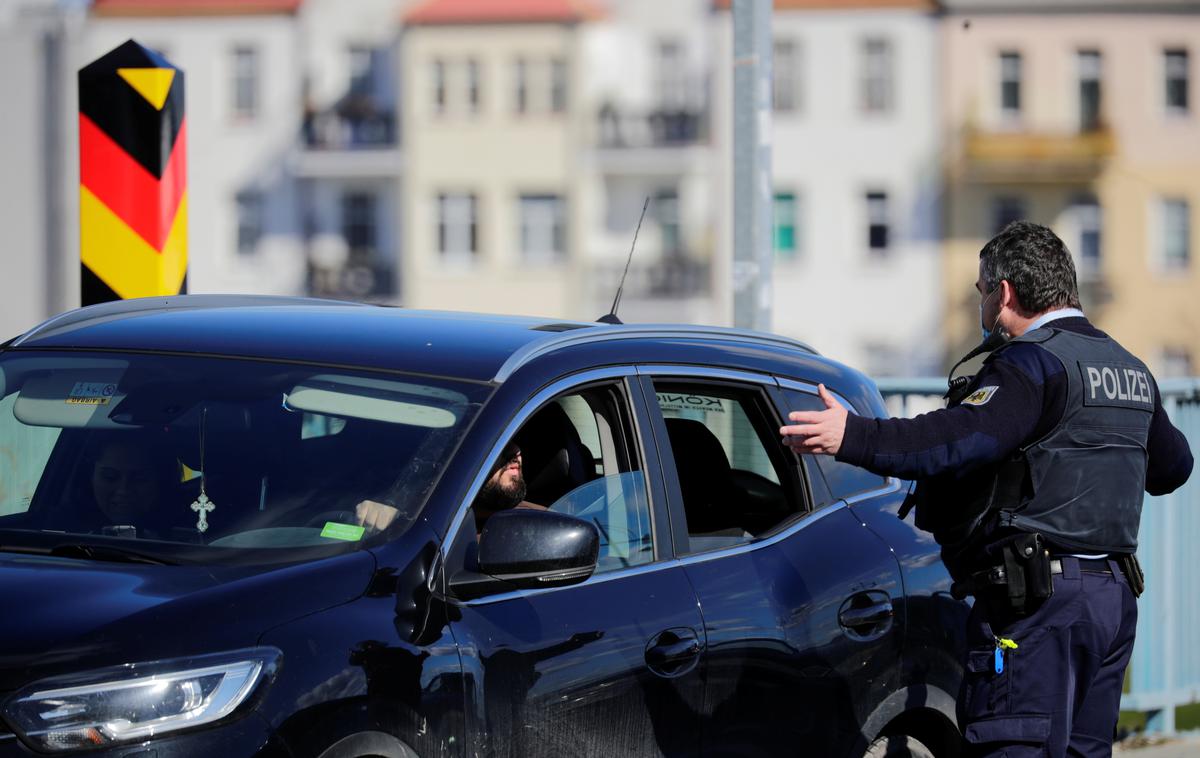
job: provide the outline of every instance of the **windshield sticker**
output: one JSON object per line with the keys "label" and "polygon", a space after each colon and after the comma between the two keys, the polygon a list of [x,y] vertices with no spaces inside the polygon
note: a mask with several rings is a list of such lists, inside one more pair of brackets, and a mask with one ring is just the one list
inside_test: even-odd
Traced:
{"label": "windshield sticker", "polygon": [[998,386],[981,387],[969,395],[961,403],[965,405],[981,406],[987,403],[994,395],[998,391]]}
{"label": "windshield sticker", "polygon": [[361,540],[365,532],[365,527],[327,521],[319,536],[323,537],[347,541],[356,541]]}
{"label": "windshield sticker", "polygon": [[69,404],[86,405],[107,405],[116,391],[117,384],[113,383],[95,382],[76,382],[65,402]]}

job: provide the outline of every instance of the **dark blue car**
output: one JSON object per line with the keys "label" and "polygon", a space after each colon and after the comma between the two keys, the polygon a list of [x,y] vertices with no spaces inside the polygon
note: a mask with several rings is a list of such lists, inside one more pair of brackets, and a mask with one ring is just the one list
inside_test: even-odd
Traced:
{"label": "dark blue car", "polygon": [[815,385],[823,382],[859,414],[884,414],[881,397],[867,378],[783,337],[718,328],[603,324],[403,310],[298,299],[189,296],[111,303],[62,314],[0,348],[0,757],[69,753],[146,758],[177,756],[504,756],[956,756],[954,709],[966,605],[954,600],[933,540],[895,516],[908,486],[826,458],[798,458],[779,442],[787,411],[820,407]]}

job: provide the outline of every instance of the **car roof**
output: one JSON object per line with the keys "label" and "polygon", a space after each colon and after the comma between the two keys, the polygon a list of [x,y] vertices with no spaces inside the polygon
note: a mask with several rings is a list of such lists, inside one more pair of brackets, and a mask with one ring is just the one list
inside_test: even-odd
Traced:
{"label": "car roof", "polygon": [[[328,300],[247,295],[185,295],[110,302],[78,309],[56,316],[8,343],[9,348],[128,350],[247,357],[399,371],[454,377],[481,382],[503,382],[513,372],[543,354],[569,346],[620,339],[691,338],[782,347],[816,356],[815,351],[801,342],[771,334],[718,327],[669,324],[607,324],[534,317],[404,309]],[[838,365],[821,359],[829,368]]]}

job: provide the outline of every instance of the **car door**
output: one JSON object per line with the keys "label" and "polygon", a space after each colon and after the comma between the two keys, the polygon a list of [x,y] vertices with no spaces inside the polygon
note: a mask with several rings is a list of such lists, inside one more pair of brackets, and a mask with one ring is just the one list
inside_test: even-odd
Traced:
{"label": "car door", "polygon": [[646,393],[655,399],[652,411],[675,518],[686,525],[685,544],[676,547],[705,619],[707,684],[703,716],[704,753],[714,755],[851,755],[867,747],[862,728],[873,708],[894,686],[902,628],[893,608],[903,592],[897,563],[886,546],[838,500],[814,508],[807,471],[779,441],[780,414],[771,402],[771,377],[703,369],[687,372],[677,367],[645,368]]}
{"label": "car door", "polygon": [[[698,713],[703,699],[702,667],[703,623],[684,569],[671,563],[670,539],[665,540],[666,500],[643,402],[629,402],[641,389],[609,371],[547,388],[529,402],[492,454],[513,437],[529,452],[527,497],[555,498],[539,504],[595,523],[602,539],[596,574],[578,585],[533,591],[498,591],[468,599],[454,598],[455,573],[471,576],[472,515],[464,513],[446,563],[450,589],[450,628],[460,651],[467,682],[467,753],[516,758],[604,755],[636,756],[695,755],[699,747]],[[574,472],[567,481],[552,481],[562,471]]]}

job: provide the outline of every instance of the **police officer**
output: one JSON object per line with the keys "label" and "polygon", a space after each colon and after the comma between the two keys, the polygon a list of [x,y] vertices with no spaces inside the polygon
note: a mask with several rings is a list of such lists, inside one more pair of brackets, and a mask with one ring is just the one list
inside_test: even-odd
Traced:
{"label": "police officer", "polygon": [[1154,495],[1168,494],[1188,480],[1193,462],[1187,441],[1165,415],[1155,381],[1143,363],[1090,323],[1080,309],[1074,264],[1062,241],[1045,226],[1014,221],[983,247],[977,283],[985,348],[992,348],[979,373],[953,396],[947,408],[909,419],[872,419],[850,414],[821,386],[826,411],[790,413],[792,424],[781,428],[785,443],[798,452],[830,455],[880,474],[916,480],[917,525],[935,534],[958,593],[976,597],[968,622],[964,681],[957,708],[970,755],[1110,755],[1125,669],[1132,653],[1141,576],[1133,558],[1144,491]]}

